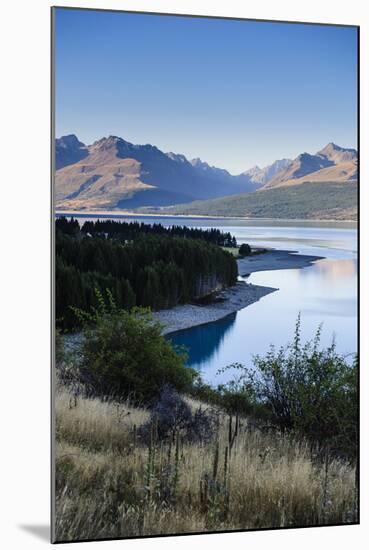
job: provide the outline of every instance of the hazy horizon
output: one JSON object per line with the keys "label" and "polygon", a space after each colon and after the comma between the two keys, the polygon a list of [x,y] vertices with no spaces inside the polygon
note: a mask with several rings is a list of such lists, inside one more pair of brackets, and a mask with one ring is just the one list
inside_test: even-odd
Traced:
{"label": "hazy horizon", "polygon": [[151,143],[163,151],[183,154],[189,159],[199,157],[210,164],[238,174],[256,165],[263,167],[281,158],[294,158],[302,152],[315,153],[331,141],[343,147],[357,148],[357,28],[351,27],[196,18],[56,8],[55,66],[56,88],[56,135],[75,134],[82,142],[89,144],[103,137],[115,135],[136,144]]}

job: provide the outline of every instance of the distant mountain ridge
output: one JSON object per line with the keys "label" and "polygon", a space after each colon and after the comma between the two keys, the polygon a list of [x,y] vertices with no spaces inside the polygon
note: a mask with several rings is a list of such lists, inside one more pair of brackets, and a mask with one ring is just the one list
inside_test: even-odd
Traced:
{"label": "distant mountain ridge", "polygon": [[55,155],[55,166],[56,170],[68,165],[75,163],[89,155],[88,154],[88,150],[86,146],[81,142],[80,142],[76,136],[72,134],[64,136],[56,140]]}
{"label": "distant mountain ridge", "polygon": [[256,166],[250,169],[243,173],[244,176],[250,177],[253,182],[263,185],[267,184],[271,179],[281,172],[286,169],[291,165],[293,161],[289,159],[282,159],[276,161],[270,165],[269,165],[264,168],[259,168],[259,166]]}
{"label": "distant mountain ridge", "polygon": [[331,142],[314,155],[307,153],[302,153],[292,161],[290,165],[270,179],[264,188],[270,188],[283,186],[296,185],[306,182],[316,182],[333,181],[340,182],[357,180],[357,153],[355,149],[346,149]]}
{"label": "distant mountain ridge", "polygon": [[327,158],[332,161],[336,164],[353,160],[357,160],[357,150],[350,148],[343,148],[332,142],[328,143],[323,149],[318,152],[317,155]]}
{"label": "distant mountain ridge", "polygon": [[79,141],[75,135],[69,135],[56,140],[55,149],[55,163],[56,167],[55,182],[56,207],[60,209],[92,209],[133,208],[146,205],[156,206],[173,204],[254,191],[262,185],[258,182],[253,182],[251,178],[245,175],[233,176],[225,170],[213,167],[198,159],[190,161],[182,154],[165,153],[153,145],[136,145],[116,136],[101,139],[88,146]]}
{"label": "distant mountain ridge", "polygon": [[104,137],[90,145],[85,145],[74,134],[58,138],[55,143],[55,195],[57,208],[68,210],[89,210],[133,209],[141,207],[160,207],[252,193],[264,189],[296,185],[306,182],[335,182],[355,181],[357,177],[357,152],[353,149],[346,149],[330,143],[314,155],[303,153],[293,160],[281,159],[263,168],[256,166],[238,175],[231,175],[227,170],[212,166],[198,158],[188,160],[185,155],[171,152],[165,153],[152,144],[135,145],[117,136]]}

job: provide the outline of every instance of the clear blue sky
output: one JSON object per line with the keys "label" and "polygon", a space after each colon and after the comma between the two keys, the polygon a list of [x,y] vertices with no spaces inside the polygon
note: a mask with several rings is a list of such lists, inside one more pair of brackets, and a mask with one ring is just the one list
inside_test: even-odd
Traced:
{"label": "clear blue sky", "polygon": [[151,143],[163,150],[186,154],[187,158],[199,157],[214,165],[239,173],[256,164],[263,166],[279,158],[296,156],[305,151],[314,153],[331,141],[347,147],[356,147],[357,71],[356,28],[194,18],[62,9],[56,10],[56,136],[74,133],[84,142],[88,144],[104,136],[117,135],[134,143]]}

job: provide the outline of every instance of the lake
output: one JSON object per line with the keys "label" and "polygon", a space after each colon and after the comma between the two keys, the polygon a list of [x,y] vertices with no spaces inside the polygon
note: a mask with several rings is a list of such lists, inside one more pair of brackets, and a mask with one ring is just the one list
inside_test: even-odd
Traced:
{"label": "lake", "polygon": [[[173,343],[186,346],[189,356],[188,365],[199,369],[206,381],[215,384],[225,381],[234,375],[230,372],[217,376],[217,370],[236,362],[252,367],[253,354],[265,354],[270,344],[280,347],[292,339],[297,316],[301,312],[303,340],[313,337],[319,325],[323,322],[322,345],[330,344],[335,336],[338,351],[348,355],[357,352],[357,230],[354,223],[313,222],[213,219],[154,217],[108,217],[128,221],[136,219],[148,223],[161,223],[166,226],[175,225],[195,226],[200,228],[215,227],[235,235],[239,244],[246,242],[252,245],[295,251],[299,253],[321,256],[326,258],[305,269],[277,270],[251,274],[247,281],[255,284],[278,288],[280,290],[266,296],[256,303],[218,322],[182,331],[171,336]],[[86,218],[78,218],[82,223]]]}

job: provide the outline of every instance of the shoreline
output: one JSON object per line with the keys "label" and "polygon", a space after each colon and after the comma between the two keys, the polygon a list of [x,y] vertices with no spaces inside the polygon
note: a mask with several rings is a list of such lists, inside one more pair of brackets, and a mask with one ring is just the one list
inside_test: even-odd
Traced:
{"label": "shoreline", "polygon": [[54,216],[81,217],[97,217],[102,216],[106,218],[112,217],[155,218],[171,218],[175,219],[179,218],[188,219],[221,220],[238,220],[254,222],[264,222],[317,223],[354,224],[357,228],[358,221],[351,219],[322,219],[300,218],[271,218],[253,217],[231,216],[226,216],[186,214],[181,215],[177,214],[159,213],[146,213],[122,210],[109,211],[105,210],[97,211],[75,211],[54,209]]}
{"label": "shoreline", "polygon": [[[190,304],[180,305],[170,309],[160,310],[153,314],[155,320],[163,324],[162,334],[166,335],[199,326],[218,321],[258,301],[265,296],[278,290],[277,288],[254,285],[245,281],[239,281],[235,285],[220,292],[219,296],[223,301],[201,306]],[[267,252],[258,254],[254,256],[242,258],[237,260],[239,275],[247,278],[252,272],[285,269],[300,269],[311,266],[316,261],[324,258],[319,256],[299,255],[292,251],[278,250],[268,250]]]}
{"label": "shoreline", "polygon": [[270,249],[265,252],[261,253],[255,255],[237,259],[239,275],[243,277],[246,277],[252,273],[262,271],[268,271],[288,269],[301,269],[313,265],[316,261],[324,259],[324,256],[307,255],[299,254],[297,251]]}
{"label": "shoreline", "polygon": [[225,300],[204,306],[189,304],[178,305],[170,309],[160,310],[153,313],[153,318],[163,324],[162,334],[167,335],[184,330],[218,321],[258,301],[263,297],[279,289],[249,284],[243,281],[239,281],[233,286],[221,291],[219,296]]}

